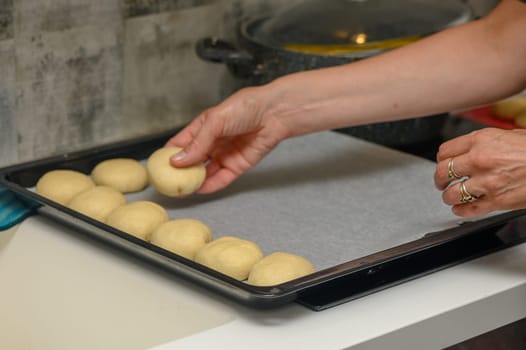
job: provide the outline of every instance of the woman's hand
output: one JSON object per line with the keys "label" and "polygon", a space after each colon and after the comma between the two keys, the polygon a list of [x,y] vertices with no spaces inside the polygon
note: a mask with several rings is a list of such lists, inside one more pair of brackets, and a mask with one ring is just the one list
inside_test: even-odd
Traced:
{"label": "woman's hand", "polygon": [[[443,199],[446,204],[451,205],[454,213],[459,216],[468,217],[480,216],[495,210],[509,210],[526,208],[526,130],[504,130],[492,128],[485,128],[453,139],[442,144],[437,155],[437,167],[434,176],[436,187],[443,191]],[[457,182],[457,175],[464,179]]]}
{"label": "woman's hand", "polygon": [[275,118],[267,113],[267,109],[264,101],[268,101],[265,90],[258,88],[246,88],[234,94],[222,103],[203,112],[184,129],[168,141],[167,145],[180,147],[184,149],[170,160],[175,167],[185,167],[196,163],[200,161],[207,162],[207,178],[197,193],[210,193],[224,188],[238,177],[253,167],[281,141],[290,134],[286,127]]}

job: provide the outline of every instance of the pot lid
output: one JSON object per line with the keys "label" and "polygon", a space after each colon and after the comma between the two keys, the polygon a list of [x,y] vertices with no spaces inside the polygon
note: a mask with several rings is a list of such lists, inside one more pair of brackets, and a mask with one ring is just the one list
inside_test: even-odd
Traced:
{"label": "pot lid", "polygon": [[449,27],[469,21],[472,17],[471,8],[460,0],[443,0],[437,1],[419,0],[306,0],[263,20],[256,26],[252,26],[248,35],[254,40],[263,45],[307,52],[321,50],[325,53],[340,53],[327,51],[333,50],[346,52],[393,48]]}

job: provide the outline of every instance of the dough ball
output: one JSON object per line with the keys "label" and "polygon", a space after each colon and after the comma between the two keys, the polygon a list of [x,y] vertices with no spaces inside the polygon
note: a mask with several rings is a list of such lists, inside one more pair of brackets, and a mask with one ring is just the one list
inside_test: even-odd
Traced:
{"label": "dough ball", "polygon": [[205,179],[206,175],[206,170],[204,164],[202,163],[186,168],[175,168],[170,163],[170,157],[179,152],[182,148],[174,147],[166,147],[158,150],[151,154],[147,162],[147,169],[150,181],[157,191],[165,195],[173,197],[187,195],[193,193],[201,186]]}
{"label": "dough ball", "polygon": [[300,256],[288,253],[280,252],[276,252],[265,257],[255,264],[250,272],[248,279],[248,284],[259,286],[268,286],[275,285],[289,281],[309,274],[315,272],[315,267],[306,259]]}
{"label": "dough ball", "polygon": [[193,260],[197,251],[203,247],[207,243],[211,241],[212,237],[212,233],[209,227],[200,221],[193,219],[178,219],[169,221],[161,225],[152,233],[150,242],[167,250],[171,251],[188,259]]}
{"label": "dough ball", "polygon": [[53,170],[44,174],[38,181],[36,185],[36,192],[41,195],[58,203],[65,205],[77,194],[86,190],[94,187],[95,185],[91,178],[80,172],[72,170]]}
{"label": "dough ball", "polygon": [[512,120],[523,111],[526,111],[526,96],[518,96],[502,100],[495,103],[492,108],[494,115],[502,119]]}
{"label": "dough ball", "polygon": [[93,181],[98,185],[110,186],[123,193],[136,192],[143,190],[148,184],[148,177],[146,169],[140,162],[134,159],[124,158],[116,158],[103,161],[96,165],[92,172]]}
{"label": "dough ball", "polygon": [[226,236],[215,240],[207,244],[201,249],[197,253],[195,257],[196,262],[206,266],[238,280],[245,280],[253,266],[257,262],[264,256],[261,250],[254,242],[230,236]]}
{"label": "dough ball", "polygon": [[104,221],[113,210],[127,203],[126,199],[122,193],[111,187],[105,186],[96,186],[74,196],[67,204],[68,207],[96,220]]}
{"label": "dough ball", "polygon": [[170,220],[165,209],[156,203],[148,201],[137,201],[119,207],[110,213],[106,220],[106,224],[144,240],[149,240],[151,233],[161,224]]}

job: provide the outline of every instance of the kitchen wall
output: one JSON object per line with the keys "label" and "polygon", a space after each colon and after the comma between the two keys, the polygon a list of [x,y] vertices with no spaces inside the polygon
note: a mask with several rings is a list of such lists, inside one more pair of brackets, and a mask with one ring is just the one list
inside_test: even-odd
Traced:
{"label": "kitchen wall", "polygon": [[[171,128],[187,122],[201,110],[220,101],[225,95],[231,79],[224,66],[203,62],[194,54],[194,44],[197,39],[208,36],[231,37],[236,24],[243,18],[270,12],[301,0],[0,0],[0,166],[3,166],[85,148]],[[484,12],[495,1],[485,0],[471,0],[479,11]]]}
{"label": "kitchen wall", "polygon": [[196,57],[193,46],[196,39],[213,35],[224,36],[232,31],[238,20],[245,16],[268,11],[281,5],[281,1],[233,0],[0,0],[0,166],[71,151],[175,127],[189,120],[204,108],[217,102],[222,98],[221,82],[229,76],[223,66],[206,63]]}

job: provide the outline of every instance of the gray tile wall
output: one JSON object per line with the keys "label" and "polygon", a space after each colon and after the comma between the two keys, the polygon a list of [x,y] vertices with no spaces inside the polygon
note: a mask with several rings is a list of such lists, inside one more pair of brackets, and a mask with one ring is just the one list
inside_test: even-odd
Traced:
{"label": "gray tile wall", "polygon": [[42,157],[50,154],[83,147],[93,142],[106,141],[119,136],[122,70],[122,49],[123,28],[119,4],[104,0],[65,0],[43,1],[21,0],[15,2],[14,12],[15,16],[14,35],[16,59],[15,66],[15,84],[17,96],[13,114],[18,135],[18,158],[22,160]]}
{"label": "gray tile wall", "polygon": [[266,13],[302,0],[0,0],[0,167],[8,165],[116,141],[182,125],[191,119],[201,110],[220,101],[228,91],[232,79],[224,66],[203,62],[194,54],[194,44],[197,39],[208,36],[217,36],[232,40],[236,25],[241,19]]}
{"label": "gray tile wall", "polygon": [[201,60],[194,54],[194,44],[197,39],[208,36],[227,37],[241,18],[270,10],[286,2],[278,0],[13,0],[0,0],[0,167],[12,164],[108,143],[178,126],[187,122],[205,107],[215,104],[224,96],[221,87],[228,75],[224,66],[211,64]]}

